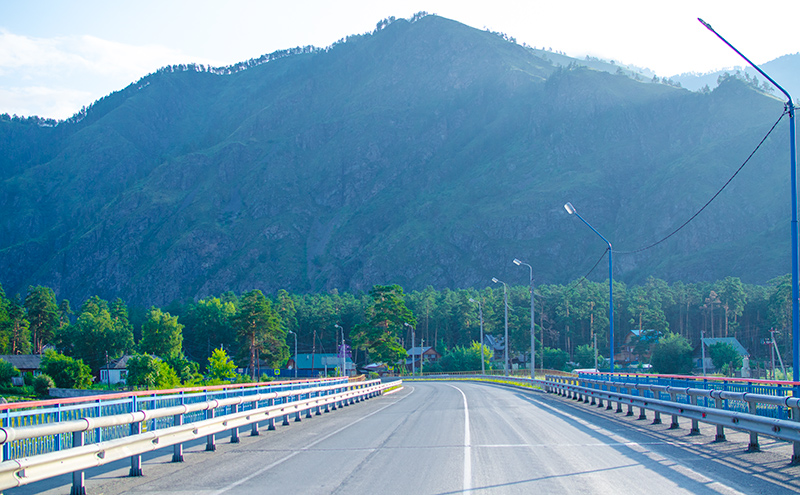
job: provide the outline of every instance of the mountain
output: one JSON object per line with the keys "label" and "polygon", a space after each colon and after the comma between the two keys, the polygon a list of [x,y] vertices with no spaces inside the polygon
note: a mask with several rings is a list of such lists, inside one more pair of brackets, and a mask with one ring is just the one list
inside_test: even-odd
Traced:
{"label": "mountain", "polygon": [[[145,306],[255,288],[271,293],[283,288],[293,292],[369,289],[373,284],[398,283],[407,288],[487,286],[494,275],[510,283],[527,283],[528,274],[510,263],[515,256],[532,264],[537,283],[565,282],[586,274],[606,248],[603,242],[562,207],[568,201],[615,245],[615,279],[631,284],[652,276],[691,281],[737,276],[760,283],[789,271],[788,141],[785,119],[726,190],[686,228],[652,249],[624,255],[658,240],[685,222],[725,183],[781,115],[783,103],[732,77],[710,93],[697,93],[575,63],[557,65],[537,51],[439,16],[392,21],[373,33],[351,37],[326,49],[295,49],[232,68],[172,67],[159,71],[99,101],[81,115],[55,126],[35,119],[0,119],[0,209],[0,280],[8,293],[24,292],[29,284],[43,284],[75,302],[95,294]],[[592,276],[602,280],[606,271],[599,269]]]}
{"label": "mountain", "polygon": [[[796,101],[800,95],[800,53],[785,55],[760,65],[761,69],[786,90]],[[691,90],[696,91],[706,86],[713,89],[717,84],[718,79],[726,73],[733,74],[739,73],[750,78],[756,78],[760,84],[769,83],[766,79],[751,67],[736,66],[732,69],[722,70],[704,74],[698,74],[690,73],[672,76],[672,80]],[[775,88],[772,93],[783,98],[779,91]]]}

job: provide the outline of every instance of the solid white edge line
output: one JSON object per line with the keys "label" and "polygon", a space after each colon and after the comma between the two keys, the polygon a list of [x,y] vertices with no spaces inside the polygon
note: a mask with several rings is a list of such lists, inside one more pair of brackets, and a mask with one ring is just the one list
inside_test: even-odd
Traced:
{"label": "solid white edge line", "polygon": [[387,408],[396,404],[409,396],[415,391],[413,387],[408,395],[402,397],[398,400],[352,422],[319,439],[288,455],[264,467],[248,476],[237,481],[228,486],[216,491],[210,493],[213,495],[218,495],[226,492],[262,474],[272,468],[279,465],[329,438],[354,425],[378,413]]}
{"label": "solid white edge line", "polygon": [[472,481],[471,468],[471,445],[469,418],[469,413],[467,399],[465,393],[459,388],[448,383],[447,385],[459,391],[463,397],[464,411],[464,462],[463,485],[463,492],[470,492],[472,488],[471,481]]}

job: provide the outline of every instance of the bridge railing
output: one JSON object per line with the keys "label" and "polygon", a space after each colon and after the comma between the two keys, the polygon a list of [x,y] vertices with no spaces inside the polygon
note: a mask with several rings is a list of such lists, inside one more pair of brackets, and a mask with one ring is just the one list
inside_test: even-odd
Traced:
{"label": "bridge railing", "polygon": [[[249,389],[229,397],[212,398],[206,401],[185,401],[177,405],[165,405],[155,408],[140,408],[135,411],[103,416],[87,416],[77,419],[24,426],[0,428],[0,443],[7,444],[68,436],[72,439],[59,450],[3,461],[0,465],[0,490],[9,488],[72,472],[73,476],[72,493],[85,494],[83,470],[125,458],[131,457],[131,476],[141,476],[141,454],[174,445],[173,462],[183,461],[182,443],[203,437],[207,438],[206,450],[215,451],[215,433],[231,430],[231,443],[239,442],[239,427],[248,425],[252,426],[251,435],[258,435],[258,422],[269,421],[269,429],[275,429],[275,419],[283,417],[283,425],[288,425],[290,415],[295,414],[295,421],[300,421],[303,411],[309,419],[315,409],[319,416],[323,407],[326,412],[379,395],[386,389],[402,386],[402,382],[382,383],[378,380],[350,383],[344,380],[319,381],[305,384],[305,388],[294,388],[297,383],[283,384],[288,390],[265,392],[259,392]],[[128,433],[117,438],[91,442],[86,441],[97,430],[104,431],[108,428],[119,428]],[[149,424],[158,426],[160,421],[169,426],[143,431],[143,426]],[[183,421],[201,413],[204,419],[196,421]]]}
{"label": "bridge railing", "polygon": [[[213,386],[151,391],[126,392],[93,396],[4,404],[0,405],[0,416],[3,428],[17,428],[75,420],[83,418],[99,418],[140,411],[159,409],[175,406],[209,402],[216,399],[264,394],[309,388],[310,386],[343,385],[347,383],[347,378],[326,378],[321,379],[256,383],[252,384],[230,384]],[[22,440],[9,441],[2,444],[2,460],[7,460],[58,451],[72,446],[72,435],[61,433]],[[129,434],[129,428],[124,425],[109,425],[86,431],[85,443],[96,443],[123,437]],[[174,426],[174,417],[151,418],[142,424],[142,431],[150,431]],[[190,423],[205,419],[204,411],[194,411],[184,415],[183,422]],[[228,406],[218,412],[223,415],[232,412]],[[288,401],[290,396],[281,396],[278,401]]]}
{"label": "bridge railing", "polygon": [[688,387],[692,388],[738,392],[755,393],[765,395],[783,396],[792,395],[794,389],[800,387],[800,383],[789,381],[703,376],[648,374],[588,372],[579,372],[577,376],[612,382],[636,383],[662,385],[676,387]]}
{"label": "bridge railing", "polygon": [[[604,384],[613,388],[619,386],[627,389],[629,384],[640,385],[654,385],[658,387],[652,389],[645,387],[639,389],[645,397],[666,398],[665,392],[661,392],[659,387],[686,388],[704,390],[713,390],[726,392],[754,394],[777,397],[790,397],[800,384],[795,382],[717,377],[700,377],[680,375],[659,375],[641,374],[580,372],[578,377],[597,386]],[[788,419],[788,409],[770,405],[759,406],[759,415],[781,419]],[[740,401],[731,401],[724,399],[722,407],[727,410],[749,412],[748,406]],[[703,405],[707,406],[710,399],[702,397]]]}
{"label": "bridge railing", "polygon": [[646,411],[651,410],[656,415],[653,424],[660,424],[662,412],[672,416],[671,428],[678,428],[678,418],[683,417],[692,419],[691,434],[699,434],[699,421],[717,426],[716,441],[725,440],[724,427],[733,428],[750,434],[749,451],[759,451],[758,434],[770,436],[793,443],[792,464],[800,464],[800,397],[782,396],[686,387],[675,387],[646,383],[640,383],[548,376],[545,382],[546,391],[594,405],[603,406],[603,399],[607,402],[606,410],[613,410],[612,403],[617,402],[616,413],[622,413],[624,404],[627,408],[627,416],[633,416],[633,407],[640,407],[639,419],[646,419]]}

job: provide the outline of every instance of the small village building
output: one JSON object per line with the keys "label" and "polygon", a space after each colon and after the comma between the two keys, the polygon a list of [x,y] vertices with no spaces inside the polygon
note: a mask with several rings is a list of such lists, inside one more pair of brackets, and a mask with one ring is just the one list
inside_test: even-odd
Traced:
{"label": "small village building", "polygon": [[100,373],[99,375],[100,383],[113,385],[118,384],[126,384],[127,374],[127,364],[132,355],[124,355],[118,359],[110,361],[109,363],[100,368]]}
{"label": "small village building", "polygon": [[[310,353],[308,354],[299,354],[290,358],[286,366],[286,370],[293,370],[297,367],[297,377],[311,377],[331,375],[336,372],[337,369],[341,367],[342,359],[338,354],[332,353]],[[350,357],[345,357],[345,376],[354,376],[356,373],[355,365]]]}
{"label": "small village building", "polygon": [[421,364],[424,373],[424,366],[429,363],[434,363],[441,359],[441,354],[439,353],[432,347],[424,346],[426,347],[413,347],[407,350],[408,355],[405,364],[407,371],[410,372],[414,369],[419,372]]}

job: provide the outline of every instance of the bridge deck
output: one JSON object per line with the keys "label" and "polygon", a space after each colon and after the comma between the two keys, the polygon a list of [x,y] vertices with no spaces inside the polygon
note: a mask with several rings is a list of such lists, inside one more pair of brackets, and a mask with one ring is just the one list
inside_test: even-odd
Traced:
{"label": "bridge deck", "polygon": [[[170,450],[145,459],[142,478],[127,478],[128,463],[87,471],[87,493],[247,494],[256,493],[458,493],[471,488],[474,493],[570,493],[593,494],[644,493],[797,493],[800,489],[800,467],[787,466],[787,443],[764,440],[761,453],[744,454],[748,435],[730,432],[728,442],[713,444],[714,427],[703,428],[701,436],[687,437],[688,429],[669,430],[669,421],[657,426],[631,418],[550,395],[486,384],[463,382],[407,382],[404,390],[270,431],[263,427],[260,436],[252,437],[243,429],[240,444],[230,444],[220,434],[217,453],[205,452],[203,443],[185,448],[186,463],[172,464]],[[6,494],[39,493],[68,493],[71,478],[61,477],[28,487],[10,490]]]}

